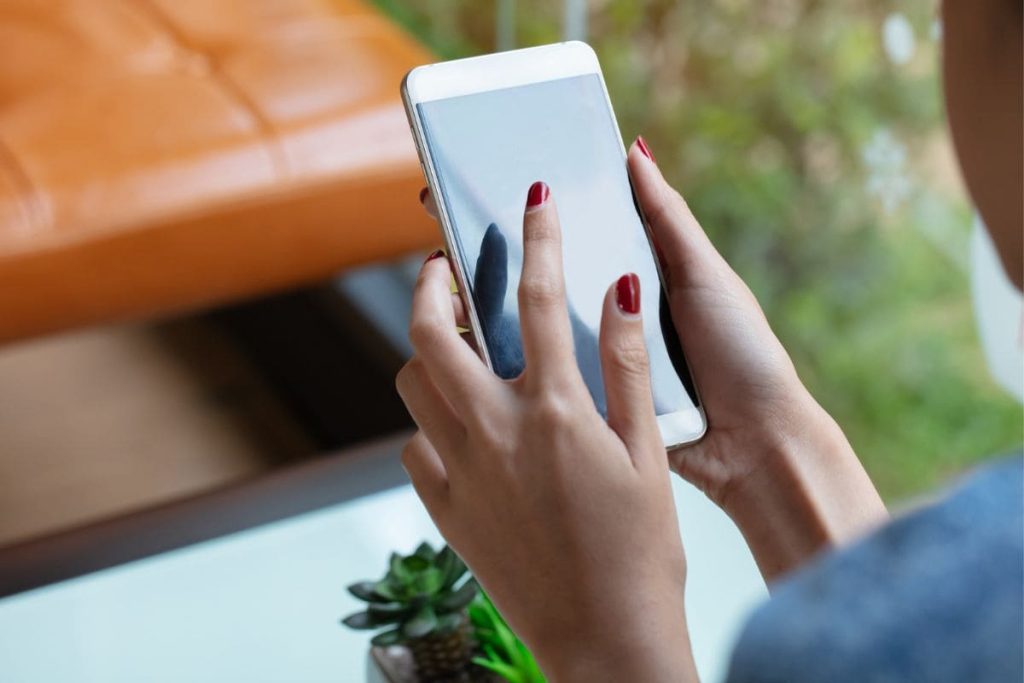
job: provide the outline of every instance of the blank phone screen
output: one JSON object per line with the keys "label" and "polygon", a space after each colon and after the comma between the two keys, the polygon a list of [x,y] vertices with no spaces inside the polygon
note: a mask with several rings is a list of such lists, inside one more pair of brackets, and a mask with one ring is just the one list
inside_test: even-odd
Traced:
{"label": "blank phone screen", "polygon": [[634,271],[640,279],[645,338],[650,357],[655,411],[661,415],[694,408],[696,401],[658,276],[652,251],[633,198],[618,133],[598,74],[586,75],[420,103],[416,106],[440,185],[440,197],[448,213],[459,258],[494,371],[503,378],[514,378],[525,369],[519,327],[517,291],[522,263],[522,222],[528,188],[539,179],[549,184],[560,218],[567,299],[577,363],[599,412],[607,414],[599,355],[598,336],[605,292],[621,275]]}

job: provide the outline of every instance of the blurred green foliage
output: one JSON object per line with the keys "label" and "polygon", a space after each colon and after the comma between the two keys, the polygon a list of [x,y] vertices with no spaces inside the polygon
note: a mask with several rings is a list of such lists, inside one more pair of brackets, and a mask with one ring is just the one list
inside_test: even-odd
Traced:
{"label": "blurred green foliage", "polygon": [[[934,0],[852,0],[841,4],[807,0],[592,0],[589,4],[589,41],[599,54],[622,131],[627,140],[642,131],[670,180],[680,189],[716,245],[752,288],[811,391],[841,424],[885,497],[893,500],[928,489],[980,459],[1022,443],[1022,409],[990,381],[974,331],[965,260],[971,213],[960,186],[944,126],[939,71],[939,29]],[[376,0],[379,4],[445,59],[494,50],[496,3],[476,0]],[[519,47],[561,40],[562,3],[517,1],[516,32]],[[894,59],[886,49],[886,20],[898,24],[896,33],[910,53]]]}

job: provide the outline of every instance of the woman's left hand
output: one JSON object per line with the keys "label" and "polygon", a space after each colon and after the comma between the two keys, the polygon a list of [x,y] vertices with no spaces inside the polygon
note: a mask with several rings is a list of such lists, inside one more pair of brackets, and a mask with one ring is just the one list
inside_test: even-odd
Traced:
{"label": "woman's left hand", "polygon": [[553,200],[545,184],[531,186],[523,224],[524,260],[518,300],[526,371],[513,380],[499,380],[458,334],[447,259],[431,258],[424,265],[415,289],[410,335],[416,354],[396,378],[399,391],[420,430],[403,452],[403,462],[418,493],[444,537],[464,559],[505,618],[533,652],[547,675],[557,681],[696,681],[684,614],[685,563],[664,449],[655,418],[639,304],[639,282],[630,273],[611,285],[605,297],[599,345],[607,400],[607,423],[597,411],[576,365],[564,289],[560,230]]}

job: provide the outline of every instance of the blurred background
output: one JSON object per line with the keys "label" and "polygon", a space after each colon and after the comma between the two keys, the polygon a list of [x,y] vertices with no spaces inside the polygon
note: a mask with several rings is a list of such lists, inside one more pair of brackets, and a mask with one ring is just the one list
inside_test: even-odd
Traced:
{"label": "blurred background", "polygon": [[972,215],[945,125],[939,67],[941,31],[935,0],[856,0],[840,3],[797,0],[678,2],[670,0],[601,0],[560,4],[525,0],[485,3],[462,0],[377,0],[377,4],[445,58],[467,56],[510,45],[525,46],[560,40],[564,32],[586,38],[598,52],[624,139],[644,134],[667,177],[679,189],[721,252],[752,288],[810,390],[842,426],[885,498],[891,502],[928,489],[978,460],[1022,442],[1021,406],[993,382],[981,353],[972,312],[968,270]]}
{"label": "blurred background", "polygon": [[682,192],[716,245],[754,291],[810,390],[841,424],[886,499],[895,502],[930,489],[983,458],[1024,441],[1020,404],[992,381],[979,342],[970,290],[972,215],[945,127],[939,68],[942,31],[935,0],[812,1],[526,0],[218,0],[68,0],[56,6],[37,0],[0,3],[0,41],[16,56],[0,72],[0,548],[243,482],[407,429],[412,425],[393,389],[393,376],[411,351],[406,333],[411,288],[424,251],[440,243],[440,234],[415,201],[423,180],[398,94],[400,77],[416,64],[574,38],[587,39],[598,52],[624,139],[645,135],[670,181]]}
{"label": "blurred background", "polygon": [[[393,387],[394,375],[411,352],[406,331],[413,282],[425,254],[441,244],[440,234],[416,199],[424,181],[399,95],[401,77],[419,63],[575,38],[589,40],[599,55],[625,141],[641,133],[720,251],[752,288],[812,392],[840,424],[887,501],[897,507],[1024,440],[1021,296],[999,280],[995,262],[978,264],[978,237],[943,119],[937,0],[562,0],[0,0],[0,440],[0,676],[4,681],[363,680],[367,634],[342,631],[346,583],[378,574],[389,554],[439,537],[398,463],[412,424]],[[674,482],[689,557],[688,608],[694,610],[694,646],[708,681],[723,673],[733,637],[765,589],[742,538],[726,516],[690,486]],[[998,331],[979,336],[972,296]],[[988,370],[994,342],[1002,345],[1000,387]]]}

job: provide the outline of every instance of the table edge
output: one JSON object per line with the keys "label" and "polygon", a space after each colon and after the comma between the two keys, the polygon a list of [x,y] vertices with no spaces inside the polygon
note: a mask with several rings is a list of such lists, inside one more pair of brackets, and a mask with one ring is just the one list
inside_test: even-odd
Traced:
{"label": "table edge", "polygon": [[193,496],[36,538],[0,547],[0,599],[101,570],[347,501],[409,483],[400,461],[401,449],[412,433],[401,433],[352,448]]}

